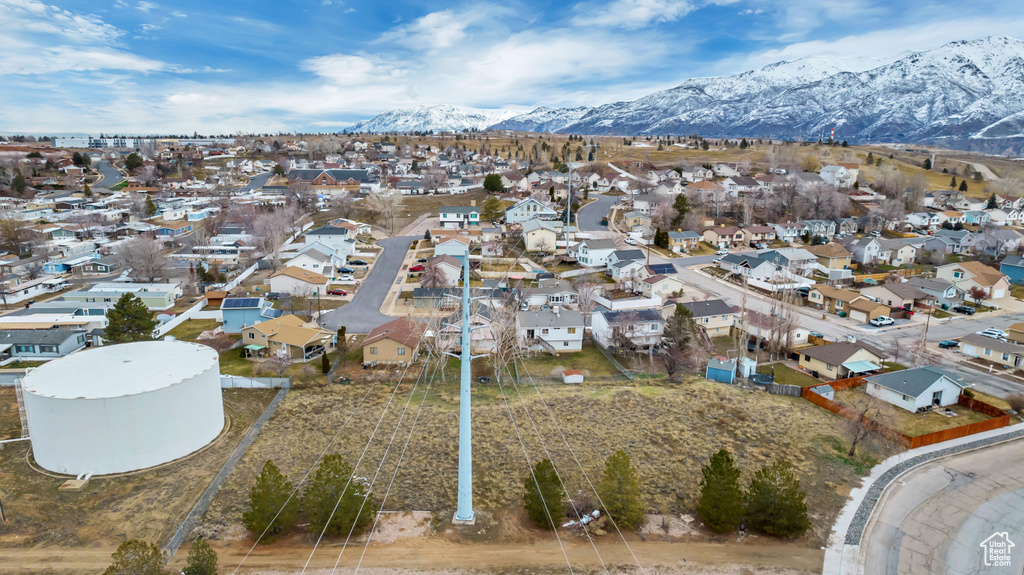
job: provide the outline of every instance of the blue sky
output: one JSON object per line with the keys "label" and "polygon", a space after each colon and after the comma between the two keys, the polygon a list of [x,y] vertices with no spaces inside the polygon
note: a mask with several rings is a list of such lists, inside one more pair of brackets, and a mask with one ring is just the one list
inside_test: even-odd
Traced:
{"label": "blue sky", "polygon": [[78,1],[0,0],[0,133],[220,133],[306,130],[331,132],[390,108],[446,103],[486,108],[530,109],[536,106],[595,105],[638,97],[695,76],[727,75],[782,60],[821,55],[849,58],[856,66],[911,50],[933,49],[949,41],[999,34],[1024,37],[1024,1],[875,0],[609,0],[577,3],[516,0],[501,2],[356,2],[351,0],[233,1],[90,0]]}

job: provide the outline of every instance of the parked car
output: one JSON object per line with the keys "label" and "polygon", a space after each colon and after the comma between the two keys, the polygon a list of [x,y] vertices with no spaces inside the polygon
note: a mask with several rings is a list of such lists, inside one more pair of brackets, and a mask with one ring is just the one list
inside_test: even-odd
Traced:
{"label": "parked car", "polygon": [[357,259],[356,260],[352,260],[347,263],[350,265],[362,266],[366,266],[369,264],[365,260]]}
{"label": "parked car", "polygon": [[627,237],[626,239],[625,237],[625,243],[626,243],[630,245],[637,245],[637,240],[631,237]]}
{"label": "parked car", "polygon": [[425,266],[421,264],[416,264],[409,267],[409,271],[412,272],[419,272],[424,270]]}
{"label": "parked car", "polygon": [[730,253],[729,249],[727,248],[720,248],[720,249],[716,251],[716,255],[722,256],[727,255]]}
{"label": "parked car", "polygon": [[1005,331],[994,328],[988,328],[984,330],[977,332],[980,335],[994,339],[1005,340],[1008,335]]}
{"label": "parked car", "polygon": [[276,301],[280,299],[281,295],[280,293],[274,292],[269,292],[265,295],[265,299],[272,301]]}
{"label": "parked car", "polygon": [[976,309],[974,307],[963,305],[952,307],[952,311],[963,314],[968,315],[973,315],[976,313]]}
{"label": "parked car", "polygon": [[344,275],[337,276],[337,281],[342,282],[355,282],[355,277],[350,274],[342,274]]}
{"label": "parked car", "polygon": [[356,271],[355,270],[347,267],[342,267],[337,270],[338,273],[345,274],[352,274]]}
{"label": "parked car", "polygon": [[765,249],[767,248],[767,244],[763,242],[756,242],[753,247],[756,249]]}
{"label": "parked car", "polygon": [[429,260],[426,258],[420,258],[416,261],[419,263],[425,263]]}
{"label": "parked car", "polygon": [[896,322],[894,319],[888,316],[880,316],[871,320],[870,319],[870,324],[877,327],[880,327],[892,325]]}
{"label": "parked car", "polygon": [[717,258],[711,262],[715,265],[717,265],[721,264],[721,258]]}
{"label": "parked car", "polygon": [[881,236],[881,234],[879,231],[875,230],[874,230],[870,232],[871,237],[876,237],[876,238]]}
{"label": "parked car", "polygon": [[344,296],[349,294],[346,290],[338,288],[333,288],[335,289],[330,289],[326,292],[330,295],[337,295]]}
{"label": "parked car", "polygon": [[959,347],[959,342],[952,340],[943,340],[939,342],[939,347],[943,349],[949,349]]}
{"label": "parked car", "polygon": [[603,217],[601,221],[601,225],[604,226],[608,226],[609,224],[608,219],[607,217]]}

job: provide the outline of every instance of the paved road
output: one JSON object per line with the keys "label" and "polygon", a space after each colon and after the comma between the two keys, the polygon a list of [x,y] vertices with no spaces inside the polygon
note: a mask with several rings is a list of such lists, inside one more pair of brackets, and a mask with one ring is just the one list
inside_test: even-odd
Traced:
{"label": "paved road", "polygon": [[123,174],[112,166],[105,160],[96,162],[95,169],[103,174],[104,178],[98,187],[109,189],[110,186],[114,185],[123,179]]}
{"label": "paved road", "polygon": [[601,219],[609,215],[610,209],[624,196],[607,196],[598,194],[594,194],[596,201],[589,204],[580,209],[576,216],[578,229],[583,232],[607,232],[609,227],[601,225]]}
{"label": "paved road", "polygon": [[248,192],[262,188],[269,180],[273,176],[272,172],[265,172],[252,177],[248,185],[241,189],[242,192]]}
{"label": "paved road", "polygon": [[[861,564],[865,575],[937,574],[950,575],[1018,575],[1024,571],[1024,439],[1005,443],[937,460],[913,470],[887,489],[865,531],[861,546]],[[981,543],[997,532],[1006,532],[1013,544],[1010,567],[984,566]]]}
{"label": "paved road", "polygon": [[419,238],[415,236],[402,236],[379,240],[377,244],[384,248],[374,264],[370,272],[354,295],[351,303],[320,316],[325,329],[336,330],[342,325],[346,325],[347,333],[367,333],[376,327],[394,319],[381,313],[380,309],[391,288],[395,284],[410,245]]}

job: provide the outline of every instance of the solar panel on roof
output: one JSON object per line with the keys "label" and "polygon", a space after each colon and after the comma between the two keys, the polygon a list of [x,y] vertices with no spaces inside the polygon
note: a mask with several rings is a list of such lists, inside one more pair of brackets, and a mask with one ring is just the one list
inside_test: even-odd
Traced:
{"label": "solar panel on roof", "polygon": [[672,274],[676,272],[674,265],[670,264],[653,264],[650,266],[654,272],[658,274]]}
{"label": "solar panel on roof", "polygon": [[223,301],[222,308],[226,309],[237,308],[243,308],[258,307],[259,298],[229,298],[224,300]]}

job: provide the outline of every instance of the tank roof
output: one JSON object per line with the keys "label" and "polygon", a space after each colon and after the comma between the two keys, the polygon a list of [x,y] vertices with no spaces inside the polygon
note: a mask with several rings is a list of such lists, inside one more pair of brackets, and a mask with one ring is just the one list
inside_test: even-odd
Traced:
{"label": "tank roof", "polygon": [[26,373],[22,384],[25,392],[57,399],[102,399],[142,394],[182,383],[219,364],[219,356],[213,348],[195,343],[179,341],[148,341],[93,348],[51,361]]}

